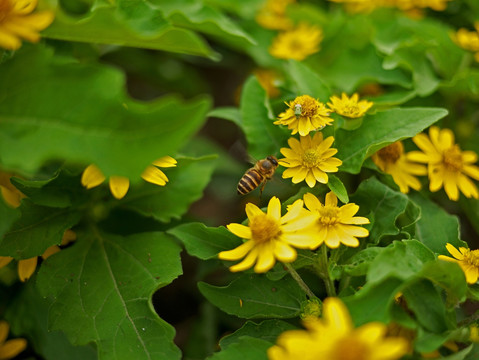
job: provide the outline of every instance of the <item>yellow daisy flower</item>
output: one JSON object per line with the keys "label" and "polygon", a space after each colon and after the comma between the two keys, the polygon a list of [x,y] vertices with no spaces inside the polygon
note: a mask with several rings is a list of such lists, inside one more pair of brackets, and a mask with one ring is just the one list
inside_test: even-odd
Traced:
{"label": "yellow daisy flower", "polygon": [[377,322],[370,322],[355,329],[347,308],[340,299],[331,297],[324,300],[322,318],[309,318],[302,322],[307,330],[292,330],[282,333],[277,340],[277,344],[268,349],[267,355],[270,360],[295,360],[300,359],[304,360],[323,359],[331,360],[335,359],[348,360],[397,360],[407,353],[408,343],[403,337],[386,337],[387,328],[385,324]]}
{"label": "yellow daisy flower", "polygon": [[278,162],[281,166],[288,167],[283,173],[282,178],[292,178],[292,182],[295,184],[305,180],[309,187],[314,187],[317,181],[324,184],[328,182],[328,177],[327,172],[338,172],[338,166],[342,165],[342,161],[331,156],[337,153],[337,149],[330,147],[335,139],[331,136],[323,140],[323,134],[317,131],[311,139],[311,135],[301,136],[299,141],[293,137],[288,140],[289,148],[281,148],[280,152],[286,157],[278,160]]}
{"label": "yellow daisy flower", "polygon": [[399,141],[398,141],[379,150],[379,151],[372,155],[373,162],[384,172],[391,175],[394,181],[399,187],[401,192],[405,193],[409,193],[409,186],[415,190],[420,190],[421,184],[419,180],[413,175],[427,175],[427,170],[425,166],[409,161],[404,153],[404,145]]}
{"label": "yellow daisy flower", "polygon": [[[168,180],[167,176],[157,167],[175,167],[177,163],[176,160],[169,156],[165,156],[153,162],[153,164],[147,167],[144,171],[141,176],[146,181],[160,186],[164,186]],[[89,189],[94,188],[104,182],[106,178],[101,171],[95,164],[90,164],[84,171],[81,179],[82,185]],[[109,183],[110,190],[113,196],[118,199],[122,199],[128,191],[130,183],[128,178],[121,176],[110,176]]]}
{"label": "yellow daisy flower", "polygon": [[288,129],[292,130],[292,135],[299,133],[302,137],[308,134],[312,131],[323,129],[326,125],[330,125],[334,121],[330,116],[331,110],[329,109],[322,103],[308,95],[297,96],[293,101],[285,104],[289,107],[286,111],[280,114],[278,120],[273,123],[276,125],[287,125]]}
{"label": "yellow daisy flower", "polygon": [[265,28],[269,29],[278,30],[285,30],[289,29],[293,26],[293,22],[288,18],[286,14],[287,6],[295,2],[295,0],[267,0],[263,6],[259,11],[256,16],[256,20],[258,24]]}
{"label": "yellow daisy flower", "polygon": [[341,98],[336,96],[332,96],[327,104],[331,110],[342,116],[350,118],[359,118],[363,116],[373,105],[373,103],[365,100],[358,101],[360,96],[356,93],[349,98],[345,93],[342,93]]}
{"label": "yellow daisy flower", "polygon": [[269,51],[272,56],[281,59],[292,59],[300,61],[313,54],[319,51],[319,45],[323,38],[322,30],[318,27],[302,23],[293,29],[281,33],[274,39]]}
{"label": "yellow daisy flower", "polygon": [[49,26],[53,21],[54,17],[54,13],[50,11],[44,11],[32,13],[35,9],[37,5],[37,0],[0,0],[0,47],[10,50],[15,50],[21,47],[21,38],[33,42],[38,42],[40,38],[39,31],[43,30]]}
{"label": "yellow daisy flower", "polygon": [[26,339],[20,338],[8,340],[7,339],[9,331],[9,326],[7,322],[1,319],[0,324],[0,359],[5,360],[11,359],[15,357],[20,353],[26,349],[27,343]]}
{"label": "yellow daisy flower", "polygon": [[306,193],[303,198],[307,209],[319,215],[317,222],[316,242],[315,247],[320,246],[323,242],[330,248],[338,248],[341,243],[350,247],[357,247],[359,243],[358,237],[366,237],[370,234],[367,229],[354,225],[362,225],[371,223],[366,217],[359,217],[353,216],[359,211],[359,206],[353,203],[346,204],[340,207],[337,206],[338,200],[336,196],[333,192],[329,192],[325,198],[325,204],[323,205],[316,196],[310,193]]}
{"label": "yellow daisy flower", "polygon": [[458,251],[452,244],[448,243],[447,242],[446,247],[448,251],[454,258],[442,255],[438,255],[438,259],[458,263],[465,275],[467,283],[471,284],[475,284],[477,282],[479,275],[479,250],[471,250],[460,246]]}
{"label": "yellow daisy flower", "polygon": [[314,241],[314,231],[311,226],[316,221],[317,215],[308,212],[304,209],[302,200],[295,201],[289,208],[285,215],[281,217],[281,203],[277,197],[272,197],[269,202],[266,213],[250,202],[246,206],[246,212],[249,222],[248,227],[234,222],[226,226],[236,236],[248,240],[233,250],[223,251],[218,254],[219,259],[232,261],[245,258],[239,263],[229,268],[234,272],[247,270],[255,264],[254,269],[255,273],[265,273],[275,265],[276,260],[286,263],[295,261],[297,256],[295,248],[308,249]]}
{"label": "yellow daisy flower", "polygon": [[[20,281],[25,282],[32,276],[36,269],[38,262],[38,257],[36,256],[31,258],[19,260],[17,270]],[[68,230],[63,234],[61,245],[66,245],[76,239],[76,234],[72,230]],[[57,245],[53,245],[46,249],[42,255],[42,258],[45,260],[52,255],[60,251],[61,250]],[[7,256],[0,256],[0,268],[2,268],[10,263],[14,258]],[[3,359],[0,355],[0,360]]]}
{"label": "yellow daisy flower", "polygon": [[475,60],[479,62],[479,21],[474,24],[476,31],[470,31],[464,28],[459,29],[456,33],[451,35],[451,37],[456,44],[460,47],[468,51],[475,52]]}
{"label": "yellow daisy flower", "polygon": [[479,198],[479,193],[477,187],[468,177],[479,180],[479,167],[471,165],[477,161],[477,154],[472,151],[461,151],[458,145],[454,144],[454,135],[450,129],[440,129],[433,125],[429,130],[429,137],[423,133],[416,135],[413,139],[414,143],[424,152],[416,151],[412,151],[406,155],[409,160],[428,164],[428,174],[430,181],[430,191],[435,192],[444,186],[446,193],[451,200],[459,200],[459,190],[467,197]]}

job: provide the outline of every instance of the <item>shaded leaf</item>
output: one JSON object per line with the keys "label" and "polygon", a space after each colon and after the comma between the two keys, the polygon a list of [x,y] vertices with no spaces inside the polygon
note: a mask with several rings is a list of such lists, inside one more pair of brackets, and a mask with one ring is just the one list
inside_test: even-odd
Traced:
{"label": "shaded leaf", "polygon": [[305,294],[291,277],[285,277],[277,281],[272,281],[263,275],[253,275],[243,274],[225,287],[214,286],[203,282],[198,283],[199,291],[212,303],[228,314],[235,315],[242,318],[263,318],[267,317],[286,318],[297,317],[301,309],[301,302],[306,299]]}
{"label": "shaded leaf", "polygon": [[80,64],[65,60],[61,61],[53,59],[51,51],[36,47],[20,51],[13,61],[5,62],[0,69],[0,98],[4,99],[0,112],[0,150],[4,166],[21,169],[26,172],[35,172],[47,161],[52,159],[76,161],[86,165],[94,162],[106,176],[117,175],[129,177],[132,182],[139,181],[141,172],[153,161],[164,155],[173,155],[202,124],[209,106],[209,100],[200,99],[186,103],[174,97],[165,97],[153,102],[139,103],[127,97],[124,87],[124,75],[114,68],[96,64]]}
{"label": "shaded leaf", "polygon": [[292,88],[298,96],[301,95],[308,95],[325,103],[329,100],[330,92],[329,88],[318,74],[306,65],[298,61],[290,60],[288,63],[286,74],[290,79],[292,83]]}
{"label": "shaded leaf", "polygon": [[208,227],[201,223],[186,223],[168,230],[168,233],[173,235],[179,239],[184,244],[186,249],[189,254],[204,260],[216,258],[219,252],[232,249],[238,246],[242,243],[241,240],[230,232],[224,227],[212,228],[214,227]]}
{"label": "shaded leaf", "polygon": [[267,360],[268,358],[266,352],[268,348],[272,346],[272,344],[262,339],[258,339],[253,337],[245,336],[239,338],[238,341],[228,346],[228,348],[217,353],[206,359],[211,360],[244,360],[245,358],[249,360]]}
{"label": "shaded leaf", "polygon": [[180,352],[173,343],[174,329],[155,314],[151,306],[151,296],[155,290],[170,283],[182,273],[179,255],[181,248],[167,236],[161,233],[145,233],[124,237],[103,233],[91,228],[91,231],[78,235],[78,239],[74,245],[48,258],[43,264],[37,278],[37,286],[43,296],[47,296],[53,299],[49,314],[49,330],[62,330],[73,344],[82,345],[95,341],[100,359],[180,359]]}
{"label": "shaded leaf", "polygon": [[327,184],[330,189],[338,198],[341,202],[345,204],[349,202],[349,197],[346,189],[344,185],[340,179],[336,176],[332,174],[328,174],[328,182]]}

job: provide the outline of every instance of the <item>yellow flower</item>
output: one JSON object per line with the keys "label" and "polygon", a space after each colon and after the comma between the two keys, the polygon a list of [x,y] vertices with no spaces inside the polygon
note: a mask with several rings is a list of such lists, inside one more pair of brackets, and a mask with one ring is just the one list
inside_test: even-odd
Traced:
{"label": "yellow flower", "polygon": [[477,282],[479,274],[479,250],[471,250],[460,246],[458,251],[452,244],[448,243],[447,242],[446,247],[448,251],[454,258],[442,255],[438,255],[438,259],[458,263],[465,275],[467,283],[471,284],[475,284]]}
{"label": "yellow flower", "polygon": [[13,174],[2,172],[0,172],[0,191],[5,203],[14,208],[16,208],[20,206],[21,199],[26,196],[22,193],[12,184],[10,180],[13,176]]}
{"label": "yellow flower", "polygon": [[324,104],[320,102],[308,95],[297,96],[293,101],[285,104],[289,107],[286,111],[280,114],[278,120],[273,123],[277,125],[287,125],[288,129],[292,130],[292,135],[298,133],[302,136],[304,136],[315,130],[319,130],[326,126],[331,124],[334,120],[330,116],[331,110],[327,108]]}
{"label": "yellow flower", "polygon": [[9,326],[7,322],[1,319],[0,324],[0,359],[5,360],[12,359],[25,349],[27,345],[27,341],[22,338],[7,340],[8,335],[9,331]]}
{"label": "yellow flower", "polygon": [[[26,281],[32,276],[36,269],[38,261],[38,257],[36,256],[31,258],[19,260],[17,269],[19,278],[22,282]],[[61,245],[66,245],[72,241],[76,240],[76,234],[71,230],[66,230],[63,235]],[[45,260],[52,255],[60,251],[61,249],[57,245],[53,245],[46,249],[44,253],[42,254],[42,258]],[[0,256],[0,268],[2,268],[10,263],[14,258],[7,256]],[[0,355],[0,360],[3,359]]]}
{"label": "yellow flower", "polygon": [[282,178],[292,178],[292,182],[295,184],[305,180],[309,187],[314,187],[317,181],[324,184],[328,182],[328,177],[327,172],[338,172],[338,166],[342,165],[342,161],[331,156],[337,153],[337,149],[330,148],[335,139],[331,136],[323,140],[323,133],[317,132],[311,139],[310,135],[301,136],[299,141],[293,137],[288,140],[289,148],[281,148],[280,152],[286,157],[279,160],[278,163],[283,166],[288,168],[283,173]]}
{"label": "yellow flower", "polygon": [[377,322],[371,322],[354,329],[348,310],[342,301],[337,298],[326,298],[323,305],[323,315],[322,319],[310,318],[302,322],[307,330],[292,330],[282,333],[277,340],[277,344],[268,349],[267,355],[270,360],[314,360],[318,359],[331,360],[397,360],[407,353],[408,345],[407,341],[400,337],[386,337],[387,325]]}
{"label": "yellow flower", "polygon": [[226,226],[236,236],[248,240],[233,250],[219,252],[218,259],[234,261],[243,258],[245,259],[229,269],[234,272],[247,270],[255,264],[254,271],[258,273],[263,273],[271,269],[275,264],[276,260],[286,263],[295,261],[297,256],[296,248],[309,249],[314,241],[314,232],[311,226],[316,220],[317,216],[304,209],[302,200],[295,201],[289,208],[285,215],[281,217],[281,203],[277,197],[272,197],[268,203],[267,213],[263,213],[256,205],[249,202],[246,206],[246,212],[249,222],[249,226],[233,223]]}
{"label": "yellow flower", "polygon": [[407,154],[407,158],[410,160],[428,164],[428,175],[430,182],[430,191],[434,192],[439,190],[443,186],[450,200],[458,200],[459,196],[459,190],[467,197],[479,198],[479,193],[477,187],[468,177],[469,176],[479,181],[479,167],[471,165],[477,161],[477,154],[472,151],[461,151],[458,145],[454,144],[454,135],[451,130],[447,129],[440,130],[437,126],[431,126],[429,132],[429,137],[425,134],[418,134],[413,139],[414,143],[424,152],[414,151]]}
{"label": "yellow flower", "polygon": [[269,49],[270,54],[274,57],[282,59],[292,59],[300,61],[313,54],[319,51],[319,45],[323,37],[322,30],[318,27],[311,25],[303,24],[303,23],[292,29],[281,33],[277,35]]}
{"label": "yellow flower", "polygon": [[350,98],[343,92],[340,98],[336,96],[332,96],[330,99],[331,102],[327,103],[331,110],[342,116],[350,118],[360,118],[372,107],[373,103],[365,100],[358,101],[359,97],[357,93],[353,94]]}
{"label": "yellow flower", "polygon": [[456,33],[451,35],[454,42],[460,47],[466,50],[470,51],[475,52],[475,60],[479,62],[479,21],[474,24],[476,31],[470,31],[463,28],[459,29]]}
{"label": "yellow flower", "polygon": [[276,71],[269,69],[258,68],[253,71],[253,73],[257,78],[260,84],[266,92],[269,98],[273,98],[279,96],[280,92],[278,88],[278,82],[280,82],[280,75]]}
{"label": "yellow flower", "polygon": [[325,204],[323,205],[316,196],[310,193],[306,193],[303,198],[306,206],[310,211],[319,215],[317,222],[316,242],[315,246],[319,246],[324,242],[330,248],[337,248],[341,243],[350,247],[357,247],[359,244],[357,237],[367,237],[370,232],[366,229],[355,225],[360,225],[369,224],[369,218],[353,216],[359,211],[359,206],[353,203],[346,204],[340,207],[337,206],[338,200],[336,196],[333,192],[329,192],[325,198]]}
{"label": "yellow flower", "polygon": [[293,26],[292,22],[286,15],[287,6],[295,2],[295,0],[267,0],[263,6],[259,11],[256,16],[256,21],[263,27],[268,29],[279,30],[287,30]]}
{"label": "yellow flower", "polygon": [[[167,176],[157,167],[172,167],[176,166],[177,161],[168,155],[157,160],[145,169],[141,176],[146,181],[160,186],[164,186],[168,180]],[[84,171],[81,179],[82,185],[89,189],[96,187],[105,181],[105,177],[99,168],[95,165],[91,163]],[[109,183],[110,190],[113,196],[118,199],[122,199],[128,191],[130,183],[128,178],[121,176],[110,176]]]}
{"label": "yellow flower", "polygon": [[479,329],[477,325],[471,325],[469,329],[470,330],[470,334],[469,339],[470,341],[475,343],[479,343]]}
{"label": "yellow flower", "polygon": [[418,164],[409,161],[404,153],[404,149],[403,144],[399,141],[398,141],[379,150],[379,151],[372,155],[373,162],[384,172],[391,175],[394,181],[399,187],[401,192],[405,193],[409,193],[409,186],[415,190],[420,190],[421,184],[419,180],[413,175],[427,175],[427,170],[425,166]]}
{"label": "yellow flower", "polygon": [[54,18],[54,13],[50,11],[45,11],[37,12],[32,14],[37,5],[37,0],[0,0],[0,47],[10,50],[15,50],[21,47],[21,38],[33,42],[38,42],[40,38],[39,31],[43,30],[51,24]]}

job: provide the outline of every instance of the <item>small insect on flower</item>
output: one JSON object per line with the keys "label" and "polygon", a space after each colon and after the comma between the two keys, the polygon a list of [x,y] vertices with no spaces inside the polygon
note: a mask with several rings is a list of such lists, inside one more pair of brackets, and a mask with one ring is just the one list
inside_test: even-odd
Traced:
{"label": "small insect on flower", "polygon": [[267,181],[273,177],[275,171],[278,166],[278,159],[274,156],[270,155],[267,158],[257,161],[254,167],[248,169],[240,180],[237,186],[237,193],[241,195],[247,194],[257,188],[261,184],[260,194],[261,194]]}
{"label": "small insect on flower", "polygon": [[302,105],[300,104],[295,104],[294,107],[294,113],[297,118],[301,116],[302,112]]}

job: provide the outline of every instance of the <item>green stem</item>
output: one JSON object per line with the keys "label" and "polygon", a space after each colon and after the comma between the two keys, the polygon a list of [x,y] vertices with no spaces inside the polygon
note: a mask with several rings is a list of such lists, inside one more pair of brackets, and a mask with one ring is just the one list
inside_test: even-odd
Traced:
{"label": "green stem", "polygon": [[327,247],[324,243],[322,246],[321,244],[321,253],[318,259],[319,261],[320,271],[320,275],[324,282],[326,287],[326,289],[328,296],[332,297],[336,296],[336,292],[334,284],[330,276],[328,266],[328,262]]}
{"label": "green stem", "polygon": [[294,279],[308,296],[310,298],[316,298],[315,294],[314,294],[300,276],[292,266],[288,263],[284,263],[284,264],[288,271]]}

